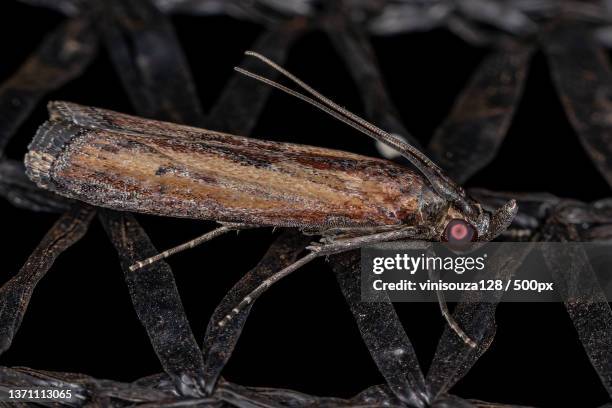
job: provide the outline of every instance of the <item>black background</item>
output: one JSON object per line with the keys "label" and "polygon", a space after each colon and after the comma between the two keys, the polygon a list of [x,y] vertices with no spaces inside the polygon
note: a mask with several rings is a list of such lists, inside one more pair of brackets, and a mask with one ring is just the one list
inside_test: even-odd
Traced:
{"label": "black background", "polygon": [[[84,373],[100,378],[130,381],[162,370],[133,309],[114,250],[97,220],[84,239],[62,255],[36,289],[28,311],[11,349],[0,357],[1,365]],[[349,397],[371,385],[384,382],[364,345],[329,267],[320,259],[277,284],[258,301],[223,376],[242,385],[281,387],[319,395]],[[498,309],[498,333],[491,348],[451,392],[466,398],[541,406],[593,406],[604,403],[607,397],[582,348],[562,304],[501,304]],[[466,185],[513,191],[544,191],[588,201],[609,196],[607,185],[591,163],[568,124],[551,83],[544,56],[537,53],[531,67],[525,93],[508,136],[497,159]],[[372,39],[390,93],[408,130],[425,144],[450,109],[455,98],[488,50],[469,46],[443,29],[430,32]],[[227,236],[169,259],[196,338],[201,342],[208,318],[226,291],[260,258],[275,235],[269,229]],[[188,59],[205,109],[211,108],[235,66],[263,28],[226,17],[173,16],[173,22]],[[301,102],[274,92],[252,136],[274,140],[293,141],[377,155],[371,141]],[[363,108],[348,72],[323,34],[312,33],[299,40],[289,55],[287,68],[339,103],[361,114]],[[0,80],[7,79],[47,33],[64,18],[53,12],[10,2],[0,8]],[[0,282],[15,274],[58,216],[18,210],[0,201],[3,244]],[[134,113],[106,54],[102,53],[84,75],[46,99],[61,99]],[[425,370],[429,365],[444,325],[436,304],[399,304],[395,305]],[[205,232],[213,223],[138,216],[159,249],[170,247]],[[9,145],[7,156],[20,159],[37,126],[47,117],[43,102]]]}

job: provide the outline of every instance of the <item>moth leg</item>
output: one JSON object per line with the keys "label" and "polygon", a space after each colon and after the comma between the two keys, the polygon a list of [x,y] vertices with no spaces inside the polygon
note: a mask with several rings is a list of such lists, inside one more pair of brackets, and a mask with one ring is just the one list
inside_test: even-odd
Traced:
{"label": "moth leg", "polygon": [[[437,290],[436,293],[439,306],[442,314],[449,326],[468,346],[472,348],[476,348],[477,343],[469,337],[456,321],[449,311],[443,294],[441,290]],[[440,276],[439,271],[429,268],[428,273],[429,277],[432,282],[438,281]]]}
{"label": "moth leg", "polygon": [[218,325],[222,327],[227,323],[242,310],[250,305],[270,287],[281,279],[320,256],[324,256],[356,249],[366,245],[402,239],[425,240],[432,238],[432,230],[413,227],[403,227],[394,231],[383,232],[374,234],[345,239],[339,241],[323,244],[315,243],[305,248],[311,251],[310,253],[272,275],[263,281],[252,291],[228,314],[223,319],[219,321]]}
{"label": "moth leg", "polygon": [[234,224],[226,223],[217,228],[202,235],[194,239],[184,243],[141,261],[138,262],[130,266],[129,269],[132,272],[146,266],[188,249],[191,249],[203,243],[211,240],[230,231],[237,231],[243,229],[253,228],[253,226],[244,224]]}

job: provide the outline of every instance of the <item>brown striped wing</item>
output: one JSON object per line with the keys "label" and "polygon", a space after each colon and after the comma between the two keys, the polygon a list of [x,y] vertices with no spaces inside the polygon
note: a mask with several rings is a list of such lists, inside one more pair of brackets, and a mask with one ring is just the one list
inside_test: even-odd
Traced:
{"label": "brown striped wing", "polygon": [[276,226],[298,226],[319,228],[338,227],[359,227],[423,223],[421,203],[427,202],[442,206],[441,201],[417,175],[410,170],[394,163],[340,151],[301,145],[256,140],[200,129],[138,118],[105,110],[60,102],[50,105],[51,119],[40,128],[25,159],[29,176],[40,185],[66,196],[108,208],[168,216]]}

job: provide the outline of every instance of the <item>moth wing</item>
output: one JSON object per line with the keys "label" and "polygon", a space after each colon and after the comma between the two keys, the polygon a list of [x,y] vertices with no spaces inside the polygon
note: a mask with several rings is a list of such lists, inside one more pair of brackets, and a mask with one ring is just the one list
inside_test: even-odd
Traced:
{"label": "moth wing", "polygon": [[100,109],[57,101],[50,106],[51,119],[40,127],[26,155],[26,167],[29,177],[40,186],[71,198],[114,209],[169,216],[274,226],[296,226],[313,228],[391,226],[407,223],[422,224],[424,216],[420,202],[436,203],[440,200],[413,171],[392,162],[325,148],[259,140],[144,119]]}

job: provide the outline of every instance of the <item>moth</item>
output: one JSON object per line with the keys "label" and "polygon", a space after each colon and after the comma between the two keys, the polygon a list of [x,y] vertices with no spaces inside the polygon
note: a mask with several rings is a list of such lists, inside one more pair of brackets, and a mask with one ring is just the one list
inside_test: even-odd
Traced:
{"label": "moth", "polygon": [[[252,139],[219,132],[136,117],[107,110],[64,102],[49,103],[50,119],[39,128],[25,157],[26,173],[37,185],[67,197],[110,209],[166,216],[218,221],[220,227],[194,240],[133,265],[134,270],[232,230],[260,227],[296,227],[307,233],[321,236],[320,241],[307,247],[308,254],[264,281],[218,324],[224,324],[277,281],[317,257],[346,251],[370,244],[396,240],[448,241],[452,242],[490,241],[507,228],[517,211],[516,201],[510,200],[494,212],[487,211],[419,150],[397,137],[377,127],[336,104],[266,57],[252,52],[246,52],[276,70],[310,95],[303,94],[271,80],[236,67],[241,73],[304,100],[367,135],[395,149],[413,164],[415,169],[386,160],[325,148]],[[443,314],[451,326],[466,343],[475,346],[443,307]]]}

